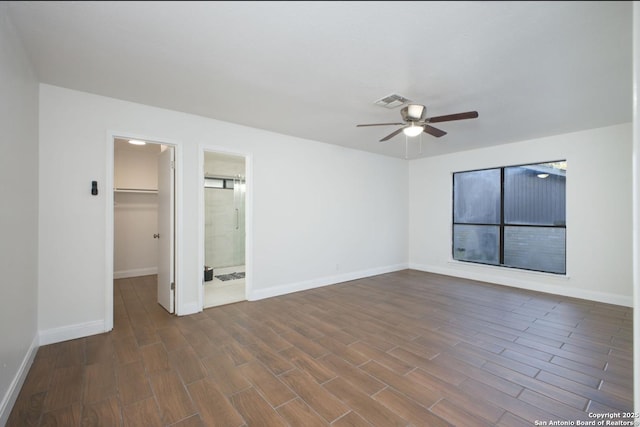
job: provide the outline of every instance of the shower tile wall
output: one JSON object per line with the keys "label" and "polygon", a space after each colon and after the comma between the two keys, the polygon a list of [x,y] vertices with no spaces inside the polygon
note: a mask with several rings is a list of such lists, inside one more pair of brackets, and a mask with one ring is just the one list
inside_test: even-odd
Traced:
{"label": "shower tile wall", "polygon": [[[214,268],[244,266],[244,202],[239,203],[237,190],[234,201],[234,189],[223,189],[205,188],[205,265]],[[242,157],[211,152],[205,152],[204,172],[207,177],[223,177],[228,178],[240,176],[245,174],[245,159]],[[236,215],[239,221],[239,227],[237,230]],[[237,214],[235,208],[240,208]],[[244,197],[244,190],[241,195]]]}
{"label": "shower tile wall", "polygon": [[236,216],[234,205],[234,194],[233,190],[205,188],[205,258],[207,266],[215,268],[226,267],[235,265],[235,253],[229,249],[234,247],[234,241],[236,222]]}

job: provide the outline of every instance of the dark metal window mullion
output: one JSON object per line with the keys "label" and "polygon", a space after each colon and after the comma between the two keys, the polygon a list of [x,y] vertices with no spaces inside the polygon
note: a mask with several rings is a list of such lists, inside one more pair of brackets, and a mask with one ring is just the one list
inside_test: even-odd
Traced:
{"label": "dark metal window mullion", "polygon": [[500,216],[499,239],[499,264],[504,266],[504,230],[505,226],[504,215],[504,196],[505,192],[504,189],[504,185],[505,173],[504,168],[500,168]]}

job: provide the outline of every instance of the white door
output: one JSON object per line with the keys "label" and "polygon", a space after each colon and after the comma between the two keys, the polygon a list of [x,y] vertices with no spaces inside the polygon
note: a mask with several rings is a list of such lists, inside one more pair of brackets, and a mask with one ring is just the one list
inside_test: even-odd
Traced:
{"label": "white door", "polygon": [[174,153],[174,147],[168,147],[158,155],[158,232],[159,236],[158,259],[158,281],[157,285],[158,299],[158,303],[170,313],[174,313],[175,295],[174,264]]}

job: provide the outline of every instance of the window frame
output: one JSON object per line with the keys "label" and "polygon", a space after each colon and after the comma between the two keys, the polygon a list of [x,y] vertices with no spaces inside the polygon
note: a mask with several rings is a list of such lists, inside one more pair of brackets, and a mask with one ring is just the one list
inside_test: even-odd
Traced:
{"label": "window frame", "polygon": [[204,187],[214,189],[229,189],[234,190],[234,180],[231,178],[209,176],[205,178],[205,182]]}
{"label": "window frame", "polygon": [[[567,241],[566,200],[566,168],[565,171],[565,215],[564,222],[560,224],[549,225],[545,224],[505,224],[505,169],[555,163],[567,163],[566,159],[561,160],[554,160],[494,167],[481,168],[454,172],[451,175],[451,183],[452,187],[451,196],[451,249],[450,254],[453,261],[492,266],[495,267],[551,274],[558,276],[567,276]],[[564,271],[560,272],[521,267],[505,264],[505,227],[523,227],[564,229]],[[456,194],[456,174],[462,174],[490,170],[500,170],[500,181],[499,222],[496,224],[486,223],[456,222],[456,212],[455,208]],[[455,257],[455,225],[489,226],[498,227],[499,232],[498,245],[498,263],[493,263],[461,259]]]}

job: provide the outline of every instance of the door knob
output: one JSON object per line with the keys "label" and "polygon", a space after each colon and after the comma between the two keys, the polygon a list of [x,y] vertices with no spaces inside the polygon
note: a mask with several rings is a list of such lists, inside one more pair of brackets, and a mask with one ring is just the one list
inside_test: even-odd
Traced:
{"label": "door knob", "polygon": [[161,237],[160,236],[160,234],[155,234],[153,235],[154,239],[157,238]]}

